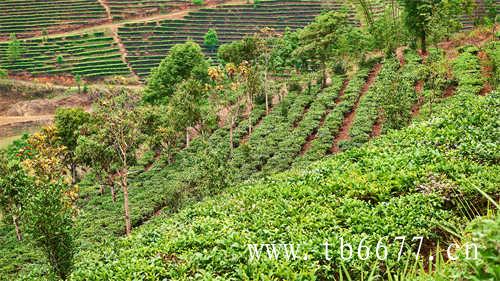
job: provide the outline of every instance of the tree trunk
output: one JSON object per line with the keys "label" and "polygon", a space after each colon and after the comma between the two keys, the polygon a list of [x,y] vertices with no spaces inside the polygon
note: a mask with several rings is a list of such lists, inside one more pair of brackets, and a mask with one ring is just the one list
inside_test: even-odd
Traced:
{"label": "tree trunk", "polygon": [[75,185],[77,181],[77,165],[75,163],[71,163],[70,167],[72,179],[72,185]]}
{"label": "tree trunk", "polygon": [[251,118],[252,112],[252,108],[251,106],[248,117],[249,125],[249,134],[253,133],[252,132],[252,122]]}
{"label": "tree trunk", "polygon": [[186,148],[188,148],[190,143],[189,143],[190,141],[189,136],[189,132],[187,127],[186,130]]}
{"label": "tree trunk", "polygon": [[269,113],[269,96],[268,98],[269,93],[267,85],[268,85],[267,76],[267,70],[264,75],[264,81],[265,85],[264,89],[265,93],[265,97],[266,111],[266,115],[270,114]]}
{"label": "tree trunk", "polygon": [[112,197],[112,201],[115,202],[116,202],[116,194],[114,186],[114,182],[112,176],[108,176],[108,184],[109,184]]}
{"label": "tree trunk", "polygon": [[121,173],[121,180],[124,198],[124,213],[125,217],[126,233],[127,237],[131,232],[131,228],[130,211],[129,206],[128,185],[128,169],[124,168]]}
{"label": "tree trunk", "polygon": [[323,71],[322,78],[322,89],[326,88],[327,80],[327,69],[326,64],[323,60],[322,65],[322,73]]}
{"label": "tree trunk", "polygon": [[13,218],[13,222],[15,227],[15,230],[18,241],[22,241],[22,235],[19,227],[18,220],[17,216],[15,215],[13,215],[12,218]]}
{"label": "tree trunk", "polygon": [[234,118],[232,115],[231,119],[230,130],[230,150],[232,153],[234,145],[233,144],[233,130],[234,122]]}
{"label": "tree trunk", "polygon": [[425,55],[427,54],[427,49],[426,34],[424,31],[421,38],[421,42],[422,54]]}

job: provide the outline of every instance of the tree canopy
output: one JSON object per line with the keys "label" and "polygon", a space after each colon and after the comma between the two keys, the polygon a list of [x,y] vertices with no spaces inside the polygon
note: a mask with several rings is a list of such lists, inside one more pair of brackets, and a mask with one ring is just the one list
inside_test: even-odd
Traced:
{"label": "tree canopy", "polygon": [[193,78],[204,82],[207,78],[208,61],[207,62],[200,46],[191,40],[185,43],[176,45],[172,48],[167,56],[160,64],[157,68],[153,69],[147,84],[143,99],[145,102],[153,104],[166,104],[169,99],[174,93],[176,89],[176,85],[186,79]]}

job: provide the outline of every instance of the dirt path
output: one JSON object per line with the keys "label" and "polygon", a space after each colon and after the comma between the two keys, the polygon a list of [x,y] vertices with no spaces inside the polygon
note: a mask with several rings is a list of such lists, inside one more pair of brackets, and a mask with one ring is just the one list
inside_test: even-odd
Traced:
{"label": "dirt path", "polygon": [[100,4],[105,10],[108,21],[111,23],[113,20],[110,7],[109,6],[107,2],[107,0],[98,0],[98,1]]}
{"label": "dirt path", "polygon": [[399,62],[401,67],[405,65],[404,52],[404,51],[406,47],[400,47],[396,49],[396,56]]}
{"label": "dirt path", "polygon": [[417,101],[412,107],[411,112],[411,116],[414,117],[418,116],[418,115],[420,112],[421,107],[424,101],[424,97],[422,94],[424,85],[424,81],[419,79],[415,85],[415,92],[416,92],[418,96],[418,100]]}
{"label": "dirt path", "polygon": [[[299,154],[301,156],[303,156],[309,149],[312,145],[312,143],[317,137],[317,132],[318,134],[320,128],[322,128],[326,119],[330,113],[331,113],[332,109],[327,109],[321,119],[318,125],[313,131],[306,139],[306,141],[303,145]],[[336,99],[335,100],[335,105],[338,105],[341,101],[341,97],[343,96],[349,82],[349,79],[345,79],[343,82],[342,86]]]}
{"label": "dirt path", "polygon": [[127,66],[131,74],[132,74],[139,82],[140,78],[136,73],[127,58],[128,58],[128,52],[119,35],[118,34],[118,30],[116,27],[112,27],[114,28],[111,28],[112,35],[120,51],[121,56],[122,60]]}
{"label": "dirt path", "polygon": [[349,140],[350,138],[349,132],[355,117],[357,109],[361,100],[373,83],[381,70],[382,64],[379,63],[375,65],[370,73],[368,78],[363,87],[352,109],[344,118],[339,134],[335,137],[334,142],[330,150],[330,152],[334,153],[338,153],[340,151],[339,144],[342,141]]}
{"label": "dirt path", "polygon": [[443,98],[448,98],[454,95],[456,88],[456,86],[454,85],[450,85],[450,86],[446,88],[443,94]]}
{"label": "dirt path", "polygon": [[481,72],[482,76],[486,78],[486,81],[483,88],[481,89],[480,94],[480,95],[484,96],[488,94],[493,90],[491,84],[489,80],[491,79],[493,70],[490,61],[490,59],[487,53],[481,50],[478,54],[479,60],[480,58],[481,68]]}
{"label": "dirt path", "polygon": [[374,125],[373,126],[371,136],[373,138],[380,136],[382,132],[383,124],[383,120],[384,122],[382,115],[380,115],[377,119]]}
{"label": "dirt path", "polygon": [[0,117],[0,138],[6,138],[18,135],[25,132],[31,132],[44,125],[50,124],[53,121],[54,117],[53,115],[44,115],[42,116],[18,116]]}

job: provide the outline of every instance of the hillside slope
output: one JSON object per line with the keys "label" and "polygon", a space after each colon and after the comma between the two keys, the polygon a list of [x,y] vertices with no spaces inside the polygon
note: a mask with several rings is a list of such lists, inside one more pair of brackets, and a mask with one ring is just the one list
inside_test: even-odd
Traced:
{"label": "hillside slope", "polygon": [[[498,195],[500,165],[498,120],[500,105],[498,92],[485,97],[479,97],[472,93],[462,92],[442,103],[438,114],[429,120],[419,122],[406,129],[395,131],[366,145],[318,162],[304,171],[296,170],[232,188],[224,195],[214,197],[171,216],[166,215],[155,218],[135,232],[131,238],[118,241],[113,245],[98,251],[83,253],[72,280],[124,280],[131,276],[144,280],[172,279],[176,280],[201,279],[245,280],[268,279],[306,280],[314,277],[329,281],[338,270],[339,254],[332,249],[331,262],[324,259],[321,245],[328,241],[333,249],[339,246],[340,236],[357,246],[363,237],[368,237],[365,244],[373,246],[383,237],[393,238],[400,235],[424,237],[423,257],[427,259],[438,242],[444,245],[451,243],[451,236],[442,225],[458,225],[466,223],[467,208],[459,204],[459,200],[473,200],[478,208],[485,203],[475,188]],[[310,256],[308,260],[276,260],[265,258],[250,263],[247,244],[284,243],[302,244]],[[345,262],[352,274],[372,268],[375,258],[373,254],[368,261],[356,259]],[[388,266],[398,266],[391,248]],[[416,244],[408,244],[405,251],[416,252]]]}

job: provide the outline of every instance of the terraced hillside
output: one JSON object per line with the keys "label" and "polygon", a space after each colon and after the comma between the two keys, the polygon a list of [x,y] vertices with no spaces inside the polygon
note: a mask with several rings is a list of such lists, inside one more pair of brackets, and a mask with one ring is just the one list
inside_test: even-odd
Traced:
{"label": "terraced hillside", "polygon": [[64,75],[68,74],[89,77],[97,77],[109,75],[125,75],[130,74],[128,67],[123,61],[118,47],[113,37],[107,35],[103,32],[96,32],[58,37],[20,40],[22,52],[20,58],[11,59],[7,55],[8,42],[0,42],[0,66],[12,73],[20,73],[27,72],[32,75]]}
{"label": "terraced hillside", "polygon": [[44,30],[48,32],[56,31],[60,32],[66,29],[69,30],[88,25],[97,24],[107,20],[105,10],[101,4],[96,0],[56,0],[52,1],[38,0],[5,0],[0,2],[0,39],[7,39],[11,33],[16,33],[19,37],[28,37],[41,34]]}
{"label": "terraced hillside", "polygon": [[155,14],[163,13],[167,13],[175,9],[185,8],[193,2],[189,0],[154,0],[138,1],[116,0],[108,0],[104,2],[109,6],[112,16],[113,20],[117,20],[129,18],[145,16]]}
{"label": "terraced hillside", "polygon": [[[119,35],[128,52],[127,58],[136,73],[142,77],[147,76],[153,67],[157,66],[174,44],[184,43],[187,39],[191,39],[203,46],[204,36],[210,27],[215,29],[218,34],[220,44],[226,43],[240,39],[246,35],[254,33],[264,27],[270,27],[279,32],[284,32],[286,28],[295,29],[303,27],[309,23],[325,9],[338,9],[342,7],[341,1],[326,1],[326,5],[323,1],[265,1],[255,7],[251,5],[223,5],[217,8],[201,9],[195,12],[191,12],[181,20],[168,20],[156,22],[147,22],[127,24],[119,28]],[[207,53],[211,53],[208,49],[204,49]],[[353,19],[353,23],[357,22]]]}

